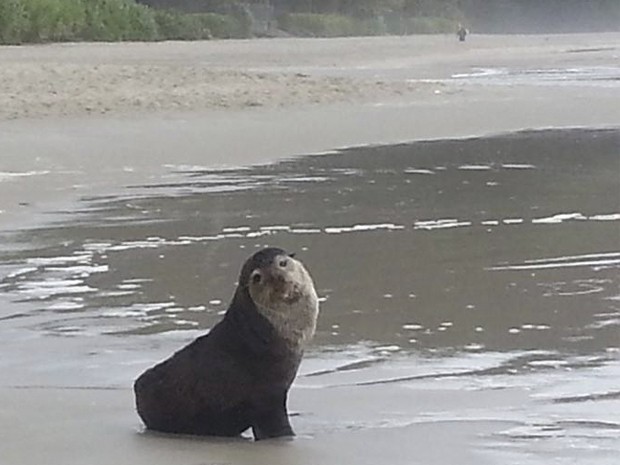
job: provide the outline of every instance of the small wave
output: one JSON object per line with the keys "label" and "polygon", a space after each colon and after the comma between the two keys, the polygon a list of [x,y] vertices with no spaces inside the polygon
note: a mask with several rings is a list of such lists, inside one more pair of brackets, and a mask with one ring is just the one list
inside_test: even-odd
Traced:
{"label": "small wave", "polygon": [[409,168],[404,170],[405,175],[406,174],[415,174],[430,175],[434,175],[435,173],[434,171],[429,169],[415,168]]}
{"label": "small wave", "polygon": [[457,219],[439,219],[437,220],[432,220],[416,221],[414,224],[414,229],[422,229],[426,230],[445,229],[450,228],[465,227],[473,225],[470,221],[460,221]]}
{"label": "small wave", "polygon": [[588,254],[573,256],[556,257],[543,259],[529,260],[519,264],[511,264],[494,266],[486,269],[490,271],[521,270],[535,270],[561,268],[585,267],[615,266],[620,265],[620,252],[611,252],[607,253]]}
{"label": "small wave", "polygon": [[553,399],[553,403],[573,403],[594,401],[609,400],[616,400],[620,399],[620,391],[610,391],[612,392],[596,393],[581,395],[561,397]]}
{"label": "small wave", "polygon": [[502,168],[507,169],[522,170],[535,169],[536,167],[537,166],[531,164],[513,163],[505,163],[501,165]]}
{"label": "small wave", "polygon": [[611,87],[617,87],[620,76],[620,67],[614,66],[586,66],[570,68],[527,68],[519,69],[497,68],[475,68],[469,73],[452,74],[449,82],[479,83],[495,85],[529,84],[540,85],[591,85]]}
{"label": "small wave", "polygon": [[556,224],[561,223],[568,220],[586,220],[587,218],[583,214],[579,213],[561,213],[549,217],[537,218],[533,219],[532,222],[534,224]]}
{"label": "small wave", "polygon": [[458,167],[459,170],[470,171],[487,171],[493,168],[489,165],[476,165],[472,164],[470,165],[462,165]]}
{"label": "small wave", "polygon": [[38,171],[16,172],[6,172],[0,171],[0,182],[13,179],[34,176],[39,176],[46,175],[50,173],[50,171]]}
{"label": "small wave", "polygon": [[405,228],[405,226],[391,223],[385,223],[381,224],[359,224],[351,226],[342,226],[338,227],[334,226],[330,227],[327,227],[323,230],[328,234],[334,234],[356,232],[364,232],[382,230],[401,230]]}

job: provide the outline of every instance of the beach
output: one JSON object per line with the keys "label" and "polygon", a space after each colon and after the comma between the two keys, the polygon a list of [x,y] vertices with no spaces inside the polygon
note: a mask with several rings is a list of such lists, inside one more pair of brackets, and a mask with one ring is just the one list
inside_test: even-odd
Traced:
{"label": "beach", "polygon": [[[348,193],[379,184],[391,165],[380,147],[421,141],[466,140],[531,130],[608,129],[612,134],[555,137],[566,154],[583,140],[612,139],[620,124],[618,104],[620,33],[535,36],[470,35],[464,44],[451,35],[437,36],[100,44],[81,43],[0,47],[0,235],[4,238],[0,266],[0,439],[0,462],[7,465],[100,463],[155,464],[413,464],[575,463],[613,464],[618,456],[617,380],[619,339],[614,336],[615,268],[534,279],[530,266],[609,259],[616,224],[609,156],[580,180],[556,160],[541,175],[561,173],[557,186],[529,204],[528,187],[509,197],[504,220],[484,217],[492,207],[469,211],[462,222],[451,209],[461,198],[458,192],[431,217],[433,208],[418,205],[402,225],[386,212],[406,210],[397,198],[362,222]],[[209,327],[229,298],[239,262],[252,248],[277,239],[307,255],[327,310],[291,393],[292,424],[299,436],[293,441],[220,440],[172,437],[145,432],[133,409],[132,379]],[[423,289],[435,286],[417,267],[401,266],[402,284],[393,290],[382,280],[377,303],[345,297],[359,292],[329,261],[335,256],[358,274],[368,264],[358,256],[380,242],[391,264],[400,257],[396,245],[430,251],[422,267],[435,277],[459,269],[464,283],[471,274],[450,252],[452,243],[485,256],[476,271],[497,268],[500,289],[525,288],[553,316],[556,307],[579,311],[561,299],[601,292],[605,299],[582,303],[605,306],[580,328],[605,331],[604,343],[575,355],[571,346],[546,347],[544,336],[534,345],[497,345],[488,351],[465,339],[434,354],[399,332],[420,330],[413,315],[395,330],[380,319],[380,307],[425,300]],[[456,186],[543,186],[518,177],[539,167],[535,157],[502,159],[501,165],[475,158],[489,143],[484,139],[470,150],[468,163],[420,161],[404,159],[398,178],[384,187],[416,184],[416,176],[455,173],[429,202]],[[507,231],[489,258],[484,250],[492,234],[483,228],[474,236],[391,236],[433,228],[490,225],[494,222],[533,229]],[[545,211],[545,201],[570,184],[606,202],[562,201]],[[554,324],[524,320],[490,334],[487,344]],[[429,296],[428,309],[437,334],[448,333],[459,316],[447,321]],[[170,315],[174,326],[141,333],[140,319],[154,316]],[[557,228],[569,216],[550,236],[538,236],[548,256],[525,240],[545,220]],[[210,283],[195,281],[206,273],[203,265],[190,262],[205,249]],[[372,151],[344,159],[336,151],[357,146]],[[297,169],[294,161],[318,153],[325,158]],[[528,371],[533,367],[555,369],[541,381]],[[291,203],[307,216],[293,219],[283,214]],[[453,298],[472,312],[476,295]],[[502,267],[524,266],[524,275],[505,276]],[[374,331],[364,331],[364,311],[378,313],[370,321]],[[393,342],[395,336],[411,342],[411,351]],[[606,441],[591,447],[591,430]],[[479,179],[476,173],[492,171],[499,178]],[[344,337],[346,322],[360,330]],[[381,263],[382,254],[370,254],[373,264]],[[584,379],[596,379],[600,384],[583,386]],[[234,196],[255,188],[258,195]],[[386,166],[373,167],[375,154]],[[320,187],[335,183],[328,196]],[[376,276],[390,276],[380,265]],[[450,296],[449,286],[435,294]],[[494,198],[485,191],[475,199]],[[576,330],[566,338],[585,336]]]}
{"label": "beach", "polygon": [[[302,39],[105,44],[57,44],[1,48],[0,136],[4,178],[18,177],[22,183],[2,182],[0,224],[27,221],[54,202],[84,196],[170,174],[165,165],[235,166],[268,162],[283,157],[325,151],[348,146],[491,134],[530,128],[567,127],[604,127],[617,125],[616,88],[604,85],[579,85],[579,81],[542,85],[534,79],[487,86],[484,81],[452,78],[486,69],[569,69],[604,70],[618,58],[617,33],[540,36],[473,36],[465,44],[455,43],[453,36],[427,36],[327,39]],[[45,184],[39,184],[36,173],[49,173]],[[33,172],[33,176],[10,175]]]}
{"label": "beach", "polygon": [[2,48],[0,55],[3,65],[1,72],[3,91],[0,95],[0,116],[3,120],[30,117],[144,113],[184,110],[198,111],[221,108],[282,107],[343,102],[354,103],[376,103],[395,98],[407,101],[430,95],[443,87],[438,81],[466,71],[473,67],[481,68],[525,66],[531,68],[562,66],[606,66],[617,51],[617,35],[612,34],[559,36],[474,36],[464,44],[455,44],[453,36],[428,36],[328,39],[306,39],[104,44],[58,44]]}

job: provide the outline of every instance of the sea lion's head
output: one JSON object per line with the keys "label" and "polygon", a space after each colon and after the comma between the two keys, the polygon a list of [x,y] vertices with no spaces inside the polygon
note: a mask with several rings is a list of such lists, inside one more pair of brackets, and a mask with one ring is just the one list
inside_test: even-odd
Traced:
{"label": "sea lion's head", "polygon": [[290,254],[280,248],[265,248],[256,253],[247,260],[241,272],[239,283],[246,288],[258,312],[264,316],[274,327],[279,334],[289,342],[299,345],[311,339],[315,331],[318,312],[318,299],[311,276],[301,262],[294,258],[294,254]]}

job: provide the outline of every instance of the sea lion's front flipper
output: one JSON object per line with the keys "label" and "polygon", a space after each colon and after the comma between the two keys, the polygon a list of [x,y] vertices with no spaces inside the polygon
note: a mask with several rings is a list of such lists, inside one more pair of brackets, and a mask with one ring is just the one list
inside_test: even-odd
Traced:
{"label": "sea lion's front flipper", "polygon": [[261,399],[260,405],[257,408],[255,417],[252,426],[253,433],[256,440],[286,436],[293,436],[295,435],[290,424],[286,407],[287,393],[285,392],[275,395],[271,395],[266,399]]}

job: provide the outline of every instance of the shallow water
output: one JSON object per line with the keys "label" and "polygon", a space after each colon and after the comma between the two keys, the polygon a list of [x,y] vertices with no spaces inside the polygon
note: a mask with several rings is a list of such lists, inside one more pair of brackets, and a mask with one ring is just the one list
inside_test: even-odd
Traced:
{"label": "shallow water", "polygon": [[[614,463],[620,451],[620,181],[620,134],[618,130],[528,132],[483,139],[423,142],[383,147],[354,148],[335,153],[296,158],[273,165],[217,172],[194,166],[171,166],[170,183],[131,187],[121,196],[83,200],[80,211],[51,226],[5,235],[1,263],[0,347],[8,356],[0,364],[9,377],[2,380],[3,386],[35,386],[123,388],[145,367],[212,326],[220,318],[233,291],[241,262],[256,249],[271,244],[296,252],[312,271],[322,303],[320,325],[296,383],[300,398],[296,429],[300,436],[317,440],[342,431],[415,436],[416,429],[484,424],[476,440],[476,451],[492,463],[575,463]],[[46,350],[21,352],[23,344],[36,340]],[[458,405],[464,391],[467,406]]]}
{"label": "shallow water", "polygon": [[573,67],[549,68],[475,68],[469,72],[453,74],[451,81],[471,84],[496,85],[525,85],[570,86],[587,86],[615,88],[620,86],[620,67],[614,66],[577,66]]}

